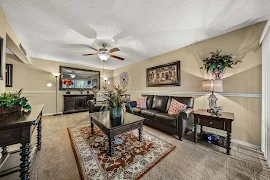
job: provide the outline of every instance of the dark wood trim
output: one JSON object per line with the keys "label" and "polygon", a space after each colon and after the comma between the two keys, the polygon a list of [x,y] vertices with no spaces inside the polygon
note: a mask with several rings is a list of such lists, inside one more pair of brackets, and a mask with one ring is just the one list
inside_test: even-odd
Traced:
{"label": "dark wood trim", "polygon": [[[181,78],[181,71],[180,73],[181,68],[180,61],[177,61],[169,63],[156,66],[152,67],[146,69],[146,86],[149,87],[160,87],[175,86],[180,86],[181,84],[180,80]],[[171,65],[176,65],[177,69],[177,82],[173,84],[160,84],[150,85],[148,79],[149,79],[148,72],[150,70],[157,69],[155,68],[160,68],[168,66],[170,66]]]}
{"label": "dark wood trim", "polygon": [[3,77],[3,71],[2,70],[3,64],[2,59],[3,61],[3,50],[4,46],[3,48],[4,40],[1,36],[0,38],[0,80],[1,80],[5,79]]}
{"label": "dark wood trim", "polygon": [[59,90],[64,91],[68,89],[71,91],[78,91],[82,89],[85,90],[90,90],[90,88],[62,88],[62,72],[63,68],[69,69],[72,70],[76,70],[90,72],[97,72],[98,74],[99,83],[98,87],[100,91],[100,82],[101,84],[100,77],[100,71],[91,70],[85,69],[76,68],[64,66],[59,66],[59,71],[61,74],[59,77]]}
{"label": "dark wood trim", "polygon": [[[10,66],[10,84],[6,84],[6,87],[13,87],[13,64],[6,64],[6,69],[7,71],[7,67]],[[7,72],[6,71],[6,73],[7,73]],[[7,79],[7,76],[6,77]]]}

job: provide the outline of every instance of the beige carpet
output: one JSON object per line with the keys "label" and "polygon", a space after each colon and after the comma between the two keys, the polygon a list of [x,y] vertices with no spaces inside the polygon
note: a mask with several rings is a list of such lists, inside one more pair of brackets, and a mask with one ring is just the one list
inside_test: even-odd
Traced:
{"label": "beige carpet", "polygon": [[[187,139],[180,141],[171,136],[154,129],[148,127],[144,127],[144,131],[152,134],[176,146],[176,148],[165,158],[142,177],[142,179],[159,180],[175,180],[173,179],[184,180],[194,179],[197,180],[204,179],[206,180],[211,179],[215,180],[224,179],[229,179],[233,180],[242,179],[270,179],[270,171],[266,164],[261,152],[253,150],[249,148],[238,145],[233,145],[231,156],[224,154],[225,150],[208,146],[201,144],[195,144],[191,141]],[[79,113],[75,114],[58,116],[49,116],[43,118],[43,139],[42,150],[38,153],[31,177],[32,179],[45,180],[76,180],[80,178],[75,158],[71,146],[67,130],[68,127],[87,123],[89,120],[88,113]]]}

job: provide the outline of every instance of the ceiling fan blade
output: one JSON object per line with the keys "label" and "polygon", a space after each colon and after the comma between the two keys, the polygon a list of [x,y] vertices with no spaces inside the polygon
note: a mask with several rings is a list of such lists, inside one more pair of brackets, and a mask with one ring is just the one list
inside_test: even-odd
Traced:
{"label": "ceiling fan blade", "polygon": [[97,51],[98,51],[98,50],[90,46],[88,46],[89,48],[94,50]]}
{"label": "ceiling fan blade", "polygon": [[86,56],[95,55],[97,54],[83,54],[83,56]]}
{"label": "ceiling fan blade", "polygon": [[120,49],[115,47],[116,48],[111,49],[110,52],[111,53],[115,52],[120,51]]}
{"label": "ceiling fan blade", "polygon": [[119,60],[122,60],[123,62],[124,58],[116,56],[111,54],[110,56]]}

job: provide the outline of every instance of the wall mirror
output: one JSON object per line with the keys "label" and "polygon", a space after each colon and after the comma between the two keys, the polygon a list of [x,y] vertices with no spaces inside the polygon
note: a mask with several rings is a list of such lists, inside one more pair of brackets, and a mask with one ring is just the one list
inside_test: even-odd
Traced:
{"label": "wall mirror", "polygon": [[69,67],[60,66],[60,70],[61,74],[60,76],[59,83],[60,90],[66,90],[68,89],[72,91],[73,90],[81,90],[81,89],[85,90],[89,90],[95,87],[99,89],[100,89],[100,71],[88,70],[84,69],[80,69]]}

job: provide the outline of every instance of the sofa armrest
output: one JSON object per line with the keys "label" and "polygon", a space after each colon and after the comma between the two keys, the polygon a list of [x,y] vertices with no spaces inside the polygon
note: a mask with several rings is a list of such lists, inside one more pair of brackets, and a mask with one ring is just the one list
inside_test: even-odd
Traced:
{"label": "sofa armrest", "polygon": [[94,104],[95,102],[95,100],[88,100],[86,103],[87,106],[91,105],[90,104],[90,103]]}
{"label": "sofa armrest", "polygon": [[183,120],[189,120],[192,113],[193,111],[194,113],[194,109],[190,108],[185,109],[187,110],[181,111],[180,116]]}
{"label": "sofa armrest", "polygon": [[185,133],[189,131],[188,124],[189,121],[192,113],[194,110],[191,108],[187,108],[187,109],[181,112],[178,117],[178,135],[180,140],[182,140],[182,136],[183,137]]}
{"label": "sofa armrest", "polygon": [[194,109],[190,108],[185,109],[187,110],[181,111],[180,116],[183,118],[181,119],[188,120],[189,119],[191,114],[193,113]]}
{"label": "sofa armrest", "polygon": [[126,103],[125,107],[126,105],[126,111],[130,113],[133,113],[133,108],[137,106],[137,105],[136,101],[131,101],[127,103]]}

